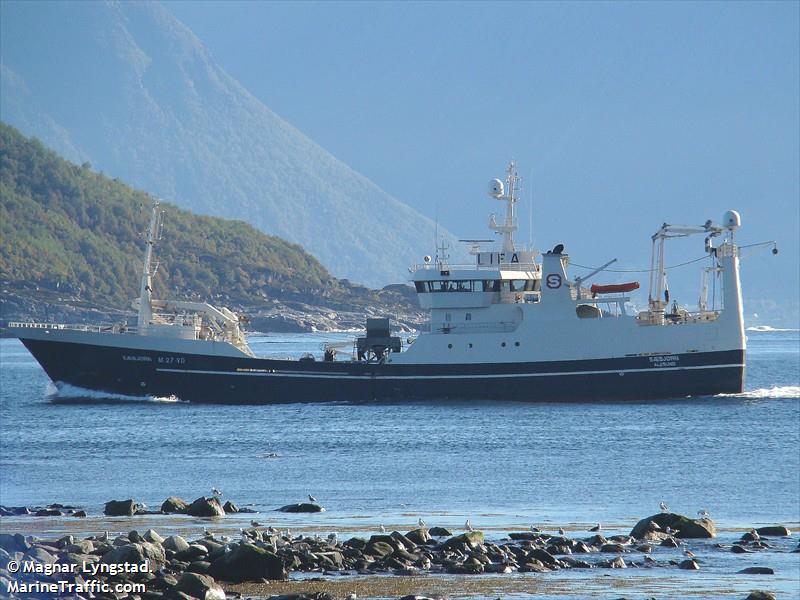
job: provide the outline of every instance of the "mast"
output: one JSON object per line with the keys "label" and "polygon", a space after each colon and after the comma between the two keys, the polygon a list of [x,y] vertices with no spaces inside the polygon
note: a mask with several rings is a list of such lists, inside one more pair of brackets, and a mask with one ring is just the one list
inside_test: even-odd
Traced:
{"label": "mast", "polygon": [[517,174],[515,162],[511,161],[508,166],[506,182],[507,190],[505,194],[502,184],[499,180],[494,180],[490,185],[490,195],[498,200],[502,200],[507,203],[505,220],[502,225],[498,225],[492,216],[489,227],[496,232],[502,234],[503,238],[503,252],[509,253],[513,253],[515,249],[513,238],[513,234],[517,227],[515,215],[515,205],[518,199],[517,196],[520,179]]}
{"label": "mast", "polygon": [[151,304],[152,296],[152,276],[151,267],[153,248],[156,241],[160,218],[160,212],[158,209],[160,204],[158,200],[154,200],[151,218],[148,230],[144,257],[139,300],[138,325],[137,329],[139,334],[144,334],[149,324],[152,317],[152,308]]}

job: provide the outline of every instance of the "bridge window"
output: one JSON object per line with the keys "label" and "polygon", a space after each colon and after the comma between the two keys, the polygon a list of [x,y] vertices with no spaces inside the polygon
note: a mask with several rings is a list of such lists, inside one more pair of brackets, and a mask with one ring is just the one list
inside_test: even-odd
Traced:
{"label": "bridge window", "polygon": [[465,319],[466,321],[470,321],[472,320],[472,316],[469,312],[465,314]]}
{"label": "bridge window", "polygon": [[482,288],[484,292],[500,292],[500,280],[482,280]]}

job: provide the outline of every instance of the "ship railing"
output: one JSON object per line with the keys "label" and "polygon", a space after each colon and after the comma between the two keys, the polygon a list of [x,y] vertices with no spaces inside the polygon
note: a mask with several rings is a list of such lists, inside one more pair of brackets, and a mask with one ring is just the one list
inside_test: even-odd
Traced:
{"label": "ship railing", "polygon": [[500,270],[507,271],[538,271],[540,264],[533,262],[528,262],[524,263],[520,262],[510,263],[502,262],[504,263],[486,264],[469,263],[457,264],[428,263],[420,264],[415,264],[408,268],[412,273],[421,270],[452,271],[468,271],[472,270],[485,271],[496,271]]}
{"label": "ship railing", "polygon": [[137,333],[137,328],[121,324],[109,324],[99,325],[77,324],[47,323],[31,322],[10,322],[7,327],[11,328],[57,330],[66,330],[87,332],[100,333],[131,334]]}

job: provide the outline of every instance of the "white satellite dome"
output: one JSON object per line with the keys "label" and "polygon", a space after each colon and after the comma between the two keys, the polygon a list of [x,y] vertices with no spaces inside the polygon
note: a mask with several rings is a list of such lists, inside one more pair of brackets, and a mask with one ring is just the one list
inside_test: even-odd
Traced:
{"label": "white satellite dome", "polygon": [[503,182],[499,179],[495,179],[490,180],[488,187],[488,194],[495,198],[501,198],[504,194],[504,186]]}
{"label": "white satellite dome", "polygon": [[741,219],[740,215],[737,211],[733,210],[729,210],[724,213],[722,222],[724,227],[732,231],[738,229],[741,225]]}

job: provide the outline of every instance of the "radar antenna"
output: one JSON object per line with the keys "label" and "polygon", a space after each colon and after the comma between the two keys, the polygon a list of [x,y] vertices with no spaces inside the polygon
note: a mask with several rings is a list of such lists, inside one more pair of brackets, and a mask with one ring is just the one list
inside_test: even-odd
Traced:
{"label": "radar antenna", "polygon": [[490,218],[489,228],[503,236],[503,252],[515,252],[515,247],[513,237],[514,232],[518,229],[515,214],[515,205],[518,201],[518,197],[520,178],[517,173],[515,161],[511,161],[507,169],[505,190],[503,183],[497,179],[492,180],[489,185],[489,195],[495,198],[506,202],[506,215],[503,224],[497,224],[493,214]]}

